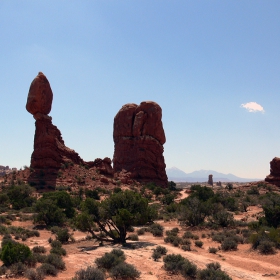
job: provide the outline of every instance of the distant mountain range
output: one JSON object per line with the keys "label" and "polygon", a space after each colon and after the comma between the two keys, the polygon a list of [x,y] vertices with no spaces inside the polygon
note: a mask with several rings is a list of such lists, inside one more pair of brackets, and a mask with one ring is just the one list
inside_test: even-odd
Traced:
{"label": "distant mountain range", "polygon": [[167,168],[166,171],[168,178],[169,181],[180,182],[207,182],[208,180],[208,175],[212,174],[213,176],[213,181],[216,182],[220,181],[223,182],[246,182],[259,181],[263,179],[251,178],[253,179],[245,178],[241,178],[229,173],[230,174],[225,174],[217,172],[218,171],[208,170],[203,170],[195,171],[190,173],[186,173],[183,171],[175,167],[171,167],[173,168]]}

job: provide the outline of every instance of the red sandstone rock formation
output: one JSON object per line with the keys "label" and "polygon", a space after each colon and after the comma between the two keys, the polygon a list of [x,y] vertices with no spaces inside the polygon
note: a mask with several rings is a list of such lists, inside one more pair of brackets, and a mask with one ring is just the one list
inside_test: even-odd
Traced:
{"label": "red sandstone rock formation", "polygon": [[49,82],[45,76],[42,72],[39,72],[38,74],[32,82],[29,90],[26,107],[27,111],[33,115],[34,116],[39,113],[40,114],[46,115],[50,113],[53,97],[53,95]]}
{"label": "red sandstone rock formation", "polygon": [[275,185],[280,186],[280,158],[276,157],[270,162],[270,173],[265,179],[265,181],[271,183]]}
{"label": "red sandstone rock formation", "polygon": [[114,118],[114,131],[113,135],[115,144],[115,148],[113,161],[114,171],[118,172],[124,169],[131,173],[131,178],[141,182],[153,182],[161,186],[167,186],[167,177],[165,169],[165,164],[163,154],[163,145],[166,141],[161,119],[162,117],[162,112],[161,108],[157,103],[150,101],[145,101],[138,106],[135,104],[127,104],[123,106]]}
{"label": "red sandstone rock formation", "polygon": [[61,133],[57,127],[52,124],[52,118],[47,115],[51,110],[53,95],[49,82],[43,73],[39,72],[38,76],[33,81],[30,87],[26,107],[27,111],[31,113],[36,120],[35,124],[36,128],[34,139],[34,150],[31,157],[31,165],[30,167],[36,170],[41,169],[59,169],[65,163],[71,162],[75,164],[85,165],[89,167],[96,167],[102,174],[109,175],[113,175],[113,170],[111,166],[111,158],[97,159],[92,162],[86,162],[73,150],[65,146]]}

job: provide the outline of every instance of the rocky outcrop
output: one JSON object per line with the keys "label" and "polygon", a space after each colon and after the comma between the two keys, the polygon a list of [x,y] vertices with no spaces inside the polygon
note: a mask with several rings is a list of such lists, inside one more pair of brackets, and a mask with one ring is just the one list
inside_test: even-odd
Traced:
{"label": "rocky outcrop", "polygon": [[32,114],[36,121],[35,124],[36,129],[34,139],[34,150],[31,157],[31,163],[30,167],[36,169],[42,169],[46,168],[51,169],[59,169],[61,165],[67,162],[72,162],[76,164],[83,164],[83,161],[75,151],[66,147],[62,138],[61,133],[57,127],[52,124],[52,118],[48,115],[51,110],[53,95],[49,82],[46,77],[41,71],[32,82],[29,90],[26,107],[27,111]]}
{"label": "rocky outcrop", "polygon": [[54,169],[59,170],[63,165],[71,163],[90,167],[95,167],[102,174],[109,175],[113,175],[113,171],[110,158],[98,159],[91,162],[86,162],[73,150],[65,146],[60,130],[56,126],[52,124],[52,118],[48,115],[51,110],[53,95],[49,82],[45,75],[40,71],[38,75],[32,82],[29,90],[26,107],[27,111],[32,114],[36,121],[35,124],[36,129],[34,139],[34,150],[31,157],[31,163],[30,167],[36,170],[47,169]]}
{"label": "rocky outcrop", "polygon": [[166,140],[161,119],[162,117],[162,112],[161,107],[156,103],[151,101],[141,102],[139,106],[135,104],[127,104],[123,106],[114,118],[114,130],[113,134],[115,146],[113,161],[113,167],[115,172],[119,172],[124,169],[131,173],[131,178],[141,182],[153,182],[163,187],[167,186],[167,177],[165,169],[165,164],[163,154],[163,145]]}
{"label": "rocky outcrop", "polygon": [[275,185],[280,186],[280,158],[276,157],[270,162],[270,173],[265,179],[265,181]]}
{"label": "rocky outcrop", "polygon": [[35,126],[36,128],[34,140],[34,150],[31,157],[31,167],[37,169],[48,168],[52,168],[59,169],[63,164],[67,162],[71,162],[77,164],[84,164],[84,162],[77,153],[73,150],[65,146],[61,133],[57,127],[53,125],[50,117],[41,114],[41,117],[36,119]]}
{"label": "rocky outcrop", "polygon": [[211,173],[208,177],[208,184],[212,186],[213,186],[213,176]]}

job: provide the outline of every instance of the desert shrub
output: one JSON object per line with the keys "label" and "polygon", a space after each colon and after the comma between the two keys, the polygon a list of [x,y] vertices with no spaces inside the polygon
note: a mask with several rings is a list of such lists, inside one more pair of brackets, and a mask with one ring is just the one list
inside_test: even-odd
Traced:
{"label": "desert shrub", "polygon": [[61,270],[65,269],[65,264],[60,255],[54,254],[52,253],[47,256],[46,263],[48,263],[52,265],[56,268]]}
{"label": "desert shrub", "polygon": [[53,247],[50,251],[51,254],[56,254],[61,256],[65,256],[66,254],[66,250],[64,248],[60,247]]}
{"label": "desert shrub", "polygon": [[29,247],[21,243],[8,241],[8,242],[3,245],[3,241],[2,244],[2,249],[1,253],[0,258],[6,266],[8,266],[15,263],[23,262],[31,255],[31,251]]}
{"label": "desert shrub", "polygon": [[27,279],[32,280],[43,280],[45,275],[39,270],[30,269],[26,270],[24,274]]}
{"label": "desert shrub", "polygon": [[140,275],[140,273],[133,265],[122,262],[115,266],[111,269],[110,274],[113,278],[114,279],[135,279],[139,277]]}
{"label": "desert shrub", "polygon": [[209,253],[210,253],[217,254],[215,253],[219,250],[217,248],[213,247],[209,247]]}
{"label": "desert shrub", "polygon": [[46,253],[46,248],[42,246],[36,246],[32,248],[32,251],[35,253]]}
{"label": "desert shrub", "polygon": [[7,271],[7,267],[5,266],[0,266],[0,275],[4,275]]}
{"label": "desert shrub", "polygon": [[137,234],[140,235],[144,235],[146,231],[145,230],[144,228],[141,228],[137,230]]}
{"label": "desert shrub", "polygon": [[258,188],[256,186],[252,186],[247,192],[248,195],[259,195],[260,194]]}
{"label": "desert shrub", "polygon": [[38,261],[37,262],[37,257],[33,255],[35,254],[31,254],[30,256],[26,258],[25,263],[28,267],[35,267]]}
{"label": "desert shrub", "polygon": [[199,240],[196,240],[195,242],[195,246],[200,247],[200,249],[203,245],[203,242]]}
{"label": "desert shrub", "polygon": [[104,280],[106,279],[104,273],[100,270],[91,266],[90,266],[85,269],[82,269],[76,272],[74,277],[73,280]]}
{"label": "desert shrub", "polygon": [[195,277],[197,273],[197,266],[194,264],[190,262],[189,262],[186,258],[185,261],[180,270],[181,274],[186,278],[188,277],[195,278]]}
{"label": "desert shrub", "polygon": [[175,255],[176,254],[168,254],[170,255],[166,255],[163,259],[164,263],[164,269],[173,273],[178,273],[181,269],[183,265],[185,262],[185,258],[183,257],[179,254]]}
{"label": "desert shrub", "polygon": [[36,262],[41,263],[45,263],[47,260],[47,255],[46,255],[39,253],[33,253],[33,258],[35,258]]}
{"label": "desert shrub", "polygon": [[118,249],[114,249],[109,253],[105,253],[104,256],[101,257],[96,259],[95,262],[99,268],[110,269],[115,266],[122,262],[124,262],[125,258],[124,252],[122,250]]}
{"label": "desert shrub", "polygon": [[139,239],[138,235],[136,234],[132,234],[128,236],[129,239],[133,241],[138,241]]}
{"label": "desert shrub", "polygon": [[156,251],[160,253],[162,255],[166,255],[167,251],[167,250],[164,246],[160,246],[160,245],[156,247],[154,251]]}
{"label": "desert shrub", "polygon": [[154,249],[152,256],[153,260],[156,261],[161,258],[162,254],[161,256],[161,253],[155,250]]}
{"label": "desert shrub", "polygon": [[177,247],[181,244],[183,239],[175,235],[168,235],[168,236],[164,238],[164,242],[169,243],[170,243],[174,246]]}
{"label": "desert shrub", "polygon": [[63,244],[68,242],[71,237],[71,233],[70,235],[68,228],[60,228],[55,232],[56,236],[56,239],[62,243],[63,243]]}
{"label": "desert shrub", "polygon": [[257,248],[261,254],[273,254],[275,253],[275,249],[274,248],[275,244],[272,242],[268,240],[261,240]]}
{"label": "desert shrub", "polygon": [[157,246],[154,250],[152,256],[152,258],[156,261],[161,258],[162,255],[166,255],[167,251],[167,249],[165,247],[161,246]]}
{"label": "desert shrub", "polygon": [[162,225],[161,227],[161,225],[157,223],[153,223],[149,228],[149,230],[153,235],[154,236],[159,237],[163,236],[163,231],[164,229]]}
{"label": "desert shrub", "polygon": [[86,197],[92,198],[96,200],[100,200],[100,197],[97,190],[90,190],[86,189],[85,192]]}
{"label": "desert shrub", "polygon": [[33,197],[32,196],[34,189],[26,185],[21,185],[19,186],[12,186],[8,189],[7,194],[12,205],[14,210],[15,209],[18,210],[23,208],[26,207],[32,206],[36,199]]}
{"label": "desert shrub", "polygon": [[211,222],[215,224],[220,226],[225,227],[232,225],[233,225],[234,221],[233,216],[232,214],[224,210],[222,210],[218,212],[213,214],[212,217]]}
{"label": "desert shrub", "polygon": [[191,249],[190,244],[186,245],[182,245],[181,248],[183,251],[191,251]]}
{"label": "desert shrub", "polygon": [[57,269],[54,265],[47,263],[43,263],[37,270],[41,272],[42,274],[47,275],[56,276],[58,274],[58,270]]}
{"label": "desert shrub", "polygon": [[188,231],[187,231],[183,234],[183,238],[188,238],[186,239],[190,238],[194,238],[192,237],[194,236],[192,232]]}
{"label": "desert shrub", "polygon": [[176,254],[170,254],[163,258],[164,264],[164,269],[172,273],[180,273],[185,277],[195,277],[197,272],[197,268],[195,264],[193,264],[179,254],[175,255]]}
{"label": "desert shrub", "polygon": [[62,247],[62,243],[58,240],[55,240],[51,241],[51,247],[54,248],[61,248]]}
{"label": "desert shrub", "polygon": [[27,266],[21,262],[16,262],[18,263],[13,263],[10,267],[10,269],[11,273],[17,276],[19,276],[23,275],[27,268]]}
{"label": "desert shrub", "polygon": [[191,243],[191,241],[190,240],[185,238],[181,238],[180,243],[182,245],[190,245]]}
{"label": "desert shrub", "polygon": [[221,244],[221,246],[222,250],[227,251],[232,250],[236,250],[238,245],[238,243],[233,239],[235,238],[230,237],[226,237]]}
{"label": "desert shrub", "polygon": [[231,280],[233,279],[226,274],[226,273],[219,269],[221,267],[219,263],[209,263],[211,264],[207,264],[207,268],[199,271],[197,275],[197,279],[200,280],[218,280],[216,279],[223,280]]}

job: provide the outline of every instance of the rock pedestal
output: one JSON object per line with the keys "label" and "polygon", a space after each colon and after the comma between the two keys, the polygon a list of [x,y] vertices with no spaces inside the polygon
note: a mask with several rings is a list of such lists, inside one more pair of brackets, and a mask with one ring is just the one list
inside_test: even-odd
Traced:
{"label": "rock pedestal", "polygon": [[114,172],[118,172],[125,170],[131,173],[131,178],[144,183],[153,182],[163,187],[166,187],[168,182],[165,168],[165,164],[163,154],[163,145],[166,141],[161,119],[162,117],[162,112],[161,107],[156,103],[151,101],[141,102],[139,106],[135,104],[127,104],[123,106],[114,118],[114,132],[113,134],[115,146],[113,161]]}

